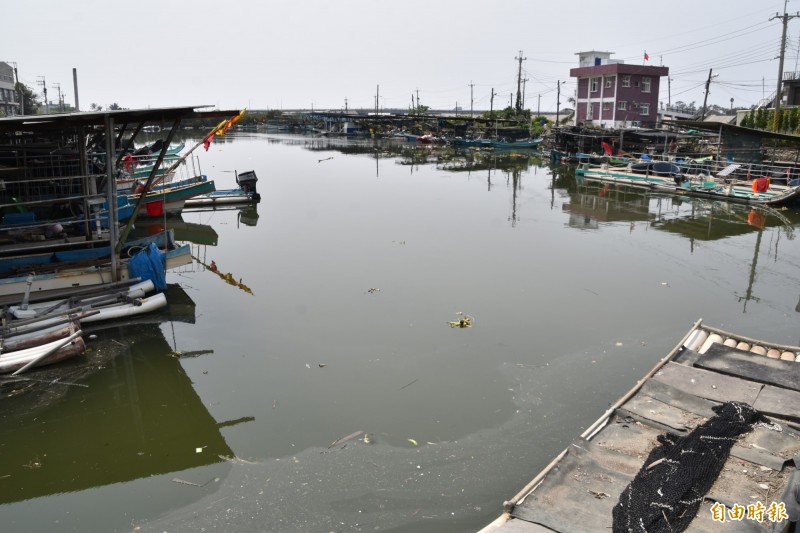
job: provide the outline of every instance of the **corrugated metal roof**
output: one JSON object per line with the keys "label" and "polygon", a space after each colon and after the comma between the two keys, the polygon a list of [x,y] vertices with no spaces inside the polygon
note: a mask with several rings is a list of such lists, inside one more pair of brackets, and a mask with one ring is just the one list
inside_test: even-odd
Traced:
{"label": "corrugated metal roof", "polygon": [[239,114],[239,110],[219,110],[199,111],[213,106],[192,106],[190,107],[176,107],[126,110],[110,110],[39,115],[28,115],[0,118],[0,133],[20,131],[38,131],[58,129],[66,129],[84,126],[102,126],[107,116],[113,118],[116,123],[161,122],[171,122],[178,119],[229,117]]}

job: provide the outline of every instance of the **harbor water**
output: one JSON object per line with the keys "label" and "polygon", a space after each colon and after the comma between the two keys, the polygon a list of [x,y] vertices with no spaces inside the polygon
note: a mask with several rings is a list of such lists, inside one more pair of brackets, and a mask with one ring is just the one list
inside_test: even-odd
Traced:
{"label": "harbor water", "polygon": [[87,340],[88,354],[67,367],[73,373],[7,387],[0,432],[0,522],[6,532],[196,532],[200,531],[285,532],[477,532],[502,512],[502,505],[664,356],[699,317],[710,325],[787,345],[800,342],[800,249],[796,236],[800,213],[707,202],[576,180],[571,167],[552,164],[534,155],[418,146],[404,141],[336,138],[251,132],[218,137],[197,161],[218,189],[234,187],[235,172],[255,170],[262,201],[255,207],[185,212],[179,220],[140,222],[136,231],[153,232],[165,224],[176,229],[176,239],[192,244],[194,263],[168,274],[172,313],[97,329]]}

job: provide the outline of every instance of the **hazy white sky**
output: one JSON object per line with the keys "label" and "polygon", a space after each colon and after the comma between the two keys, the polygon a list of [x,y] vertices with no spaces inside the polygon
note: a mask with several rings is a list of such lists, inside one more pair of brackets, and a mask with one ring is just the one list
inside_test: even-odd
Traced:
{"label": "hazy white sky", "polygon": [[[507,106],[517,86],[518,58],[521,50],[526,108],[555,110],[557,81],[563,80],[561,106],[576,87],[568,72],[577,65],[576,52],[594,50],[614,52],[613,58],[642,65],[645,50],[651,56],[648,64],[669,66],[671,83],[662,80],[660,100],[702,104],[709,68],[717,75],[711,83],[708,104],[750,106],[776,90],[782,23],[774,16],[784,11],[784,0],[617,0],[597,1],[575,0],[191,0],[76,0],[7,1],[3,2],[3,28],[0,32],[0,60],[17,64],[20,80],[41,95],[43,78],[51,101],[58,100],[58,83],[67,103],[74,103],[72,68],[77,69],[81,108],[116,103],[126,108],[212,105],[224,109],[338,109],[373,108],[378,90],[381,107],[409,107],[413,97],[433,109],[470,108],[471,86],[474,109],[488,109],[492,88],[496,93],[494,108]],[[800,20],[789,20],[785,71],[799,71]],[[800,11],[800,0],[788,0],[788,13]]]}

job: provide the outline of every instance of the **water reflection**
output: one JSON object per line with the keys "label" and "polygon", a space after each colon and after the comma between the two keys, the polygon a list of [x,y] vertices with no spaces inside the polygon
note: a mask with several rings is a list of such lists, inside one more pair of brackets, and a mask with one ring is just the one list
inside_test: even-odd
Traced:
{"label": "water reflection", "polygon": [[[36,418],[67,432],[57,421],[85,409],[93,422],[76,421],[74,431],[117,445],[104,434],[128,429],[104,420],[93,434],[94,420],[124,409],[139,413],[121,424],[136,425],[126,457],[139,451],[170,453],[134,475],[166,474],[107,486],[96,474],[92,482],[103,488],[42,499],[4,507],[3,519],[15,513],[26,526],[31,514],[114,500],[131,504],[145,494],[163,503],[140,504],[142,519],[165,518],[148,526],[154,531],[273,529],[279,531],[383,530],[456,532],[476,530],[499,514],[500,506],[599,414],[596,408],[616,399],[675,343],[674,333],[699,316],[766,338],[795,336],[797,295],[785,289],[797,285],[797,247],[785,246],[799,220],[795,211],[764,212],[577,181],[571,166],[543,164],[535,154],[420,148],[404,142],[238,134],[211,146],[208,168],[231,169],[246,161],[262,175],[268,190],[258,209],[187,213],[181,220],[213,228],[215,236],[182,236],[203,243],[224,272],[252,286],[252,295],[229,285],[201,265],[176,277],[198,301],[197,324],[168,322],[142,328],[141,346],[131,326],[100,334],[101,339],[126,343],[126,357],[77,382],[92,388],[72,387],[44,413],[6,418],[6,442],[14,425],[37,427]],[[61,436],[28,429],[14,444],[13,464],[27,464]],[[201,434],[182,440],[157,420],[175,424],[174,404],[190,403]],[[252,462],[232,464],[194,455],[206,440]],[[459,309],[478,317],[474,328],[451,329],[447,324]],[[358,429],[376,437],[371,444],[354,439],[338,450],[327,445]],[[107,530],[128,530],[130,519],[115,510],[106,514]],[[192,458],[209,464],[171,474],[186,446]],[[221,475],[216,489],[179,485],[172,478],[202,482]],[[96,450],[98,465],[117,460],[106,450]],[[80,453],[74,436],[69,442],[70,453]],[[83,458],[73,472],[90,467]]]}
{"label": "water reflection", "polygon": [[173,229],[176,241],[212,246],[217,246],[218,240],[218,234],[211,225],[194,222],[185,221],[181,215],[162,219],[153,218],[136,220],[136,228],[131,231],[131,235],[135,238],[150,236],[160,233],[168,229]]}
{"label": "water reflection", "polygon": [[[146,320],[94,330],[89,352],[75,369],[83,373],[63,385],[56,382],[40,385],[40,391],[44,393],[34,416],[26,409],[14,409],[24,403],[30,408],[31,396],[23,395],[5,401],[0,432],[3,461],[3,481],[0,485],[0,503],[4,504],[60,493],[76,491],[218,463],[234,454],[219,431],[226,423],[219,423],[210,415],[181,366],[174,347],[166,339],[160,323],[152,316]],[[173,293],[175,319],[194,321],[190,304]],[[67,391],[55,402],[48,400],[49,392],[59,387]]]}

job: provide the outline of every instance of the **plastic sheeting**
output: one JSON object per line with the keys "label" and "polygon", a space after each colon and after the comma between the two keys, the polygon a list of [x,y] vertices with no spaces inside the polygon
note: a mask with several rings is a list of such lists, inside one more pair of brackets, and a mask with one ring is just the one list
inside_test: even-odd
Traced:
{"label": "plastic sheeting", "polygon": [[139,277],[143,280],[151,279],[157,291],[162,291],[166,290],[166,254],[160,251],[155,243],[150,243],[150,245],[133,256],[128,263],[128,272],[130,278]]}

